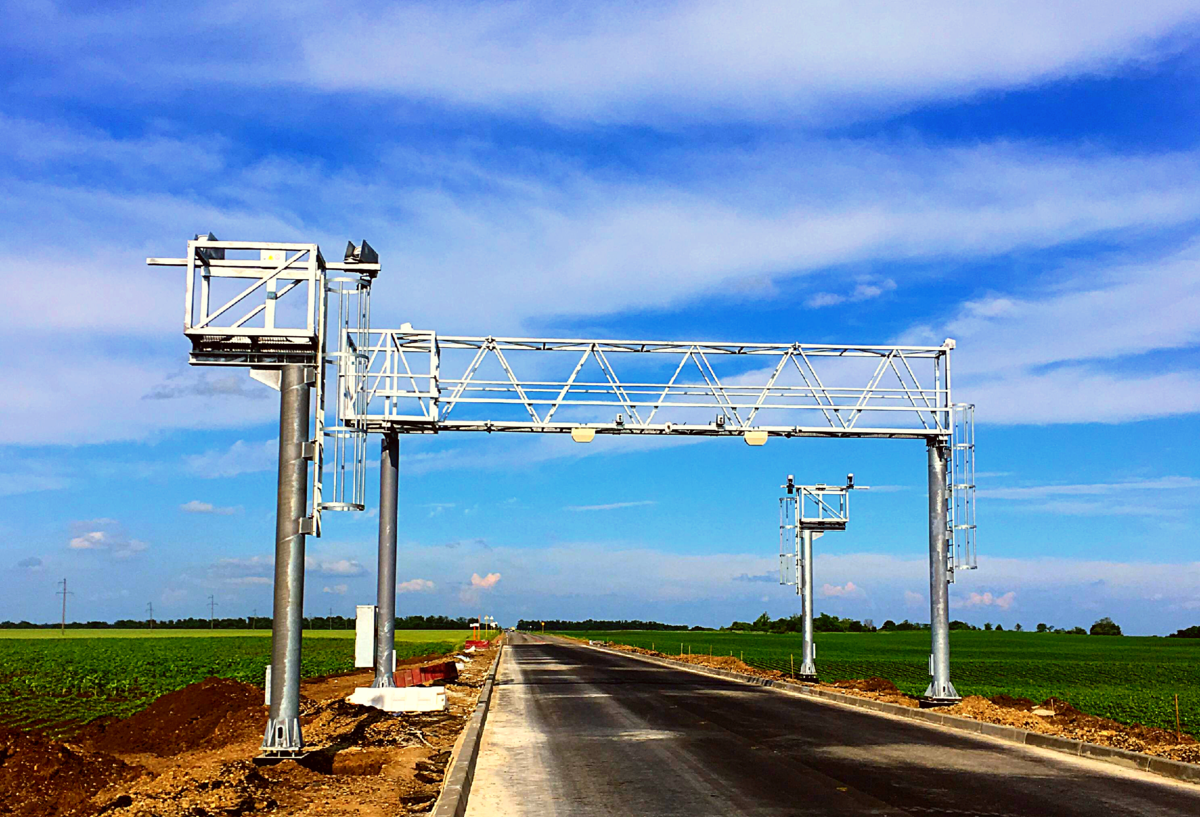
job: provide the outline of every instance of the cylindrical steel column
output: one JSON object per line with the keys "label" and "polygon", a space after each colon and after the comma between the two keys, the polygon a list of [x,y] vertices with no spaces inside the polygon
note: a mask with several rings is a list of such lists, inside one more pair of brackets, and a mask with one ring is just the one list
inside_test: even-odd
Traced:
{"label": "cylindrical steel column", "polygon": [[803,637],[802,652],[802,661],[799,675],[806,680],[815,680],[817,676],[814,659],[813,622],[813,578],[812,549],[813,531],[808,529],[801,529],[802,553],[802,569],[801,573],[803,617],[802,628]]}
{"label": "cylindrical steel column", "polygon": [[305,444],[309,442],[310,368],[298,363],[283,366],[280,386],[281,398],[273,618],[271,688],[269,718],[262,746],[266,757],[286,757],[301,754],[303,746],[299,716],[305,541],[300,522],[306,517],[308,472]]}
{"label": "cylindrical steel column", "polygon": [[394,633],[396,605],[397,536],[399,456],[399,434],[389,431],[382,436],[381,457],[379,523],[375,670],[372,687],[394,687]]}
{"label": "cylindrical steel column", "polygon": [[949,649],[948,547],[947,468],[948,451],[945,441],[933,438],[928,445],[929,544],[931,631],[931,681],[923,697],[930,703],[952,703],[960,698],[950,680]]}

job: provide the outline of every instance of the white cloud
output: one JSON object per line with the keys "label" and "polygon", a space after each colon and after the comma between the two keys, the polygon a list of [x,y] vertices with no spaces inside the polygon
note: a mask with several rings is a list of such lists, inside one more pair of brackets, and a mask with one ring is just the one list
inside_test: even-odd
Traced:
{"label": "white cloud", "polygon": [[1067,484],[1050,484],[1020,487],[978,489],[977,496],[985,498],[1007,500],[1042,500],[1050,496],[1109,495],[1148,491],[1200,490],[1200,479],[1183,476],[1168,476],[1163,478],[1131,480],[1103,483]]}
{"label": "white cloud", "polygon": [[903,596],[905,605],[909,607],[923,607],[927,605],[926,597],[918,593],[913,592],[909,590],[905,590]]}
{"label": "white cloud", "polygon": [[[931,99],[968,98],[980,92],[1106,72],[1123,65],[1150,62],[1172,52],[1172,45],[1159,39],[1196,18],[1195,6],[1181,2],[1134,8],[1122,3],[960,5],[952,2],[907,3],[903,6],[775,3],[743,4],[709,3],[570,5],[550,14],[536,2],[486,5],[401,5],[385,10],[347,9],[339,25],[303,41],[301,66],[282,61],[277,70],[290,82],[311,83],[324,90],[365,91],[582,122],[672,123],[681,119],[783,119],[792,127],[835,122],[867,112],[901,109]],[[173,71],[152,73],[177,78],[182,69],[172,64]],[[238,60],[252,60],[260,46]]]}
{"label": "white cloud", "polygon": [[827,598],[841,597],[846,598],[864,598],[866,594],[861,588],[855,585],[851,580],[842,585],[832,585],[828,583],[823,584],[820,590],[820,596]]}
{"label": "white cloud", "polygon": [[229,515],[237,514],[241,507],[216,506],[211,503],[196,500],[192,500],[179,506],[181,510],[188,513],[200,514]]}
{"label": "white cloud", "polygon": [[194,475],[209,478],[219,478],[236,476],[247,473],[255,473],[270,470],[278,466],[278,439],[274,439],[250,444],[240,439],[224,450],[211,450],[199,455],[189,455],[185,457],[186,468]]}
{"label": "white cloud", "polygon": [[123,560],[145,551],[149,547],[146,542],[129,537],[117,521],[109,518],[101,518],[90,520],[73,522],[71,526],[73,534],[68,541],[67,546],[70,550],[103,552],[115,559]]}
{"label": "white cloud", "polygon": [[306,557],[306,570],[325,576],[345,576],[349,577],[362,575],[366,573],[365,567],[358,560],[344,559],[320,560],[314,557]]}
{"label": "white cloud", "polygon": [[564,510],[575,512],[594,511],[601,511],[655,505],[658,503],[653,500],[644,500],[642,501],[634,501],[582,506],[566,506]]}
{"label": "white cloud", "polygon": [[959,342],[955,362],[955,399],[977,403],[979,421],[1006,424],[1042,424],[1084,422],[1119,422],[1200,412],[1200,369],[1185,363],[1147,363],[1137,357],[1156,352],[1171,352],[1200,347],[1200,241],[1169,254],[1129,262],[1068,266],[1050,277],[1045,287],[1024,294],[998,293],[963,304],[957,317],[938,329],[916,328],[906,336],[928,340],[950,336]]}
{"label": "white cloud", "polygon": [[107,547],[106,534],[102,531],[86,532],[70,540],[68,546],[73,549],[103,549]]}
{"label": "white cloud", "polygon": [[435,589],[435,583],[429,580],[416,578],[402,582],[397,585],[397,591],[401,593],[431,591]]}
{"label": "white cloud", "polygon": [[471,578],[471,584],[473,587],[487,589],[494,587],[499,581],[502,576],[498,573],[490,573],[482,578],[478,573],[474,573]]}
{"label": "white cloud", "polygon": [[331,586],[324,586],[322,592],[328,594],[332,594],[343,595],[347,593],[349,588],[347,584],[343,583],[341,583]]}
{"label": "white cloud", "polygon": [[996,597],[990,592],[980,593],[972,592],[958,602],[963,607],[969,608],[983,606],[994,606],[1002,610],[1008,610],[1015,601],[1015,591],[1010,591]]}
{"label": "white cloud", "polygon": [[806,300],[806,305],[812,308],[817,308],[869,300],[896,289],[896,283],[890,279],[886,279],[878,283],[859,283],[849,294],[843,295],[826,292],[817,293]]}

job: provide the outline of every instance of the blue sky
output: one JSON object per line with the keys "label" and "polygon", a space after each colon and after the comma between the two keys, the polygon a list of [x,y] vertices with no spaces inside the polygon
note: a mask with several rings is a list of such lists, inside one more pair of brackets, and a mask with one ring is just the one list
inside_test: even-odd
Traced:
{"label": "blue sky", "polygon": [[[1085,624],[1109,614],[1134,633],[1164,633],[1200,621],[1200,467],[1200,3],[1105,3],[724,4],[171,4],[12,3],[0,13],[0,295],[7,305],[0,372],[0,618],[54,619],[56,580],[69,578],[72,618],[98,618],[203,615],[210,592],[226,616],[269,611],[277,396],[240,373],[188,369],[179,319],[183,276],[142,263],[147,255],[179,255],[192,232],[251,240],[315,241],[333,249],[366,236],[386,265],[373,294],[373,322],[457,333],[874,343],[956,341],[956,398],[978,404],[980,567],[952,587],[953,616],[976,622]],[[919,442],[776,440],[758,450],[731,439],[689,443],[448,436],[402,440],[401,612],[536,617],[636,617],[709,624],[797,610],[795,593],[768,580],[777,556],[776,488],[786,474],[831,483],[849,471],[879,490],[856,497],[850,530],[817,543],[817,609],[858,618],[927,618],[924,450]],[[376,518],[370,513],[327,516],[325,536],[309,541],[308,613],[345,612],[372,598]]]}

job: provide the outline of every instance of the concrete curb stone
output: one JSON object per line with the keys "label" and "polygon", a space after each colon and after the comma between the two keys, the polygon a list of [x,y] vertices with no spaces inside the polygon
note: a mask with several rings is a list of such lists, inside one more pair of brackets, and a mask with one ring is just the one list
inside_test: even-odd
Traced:
{"label": "concrete curb stone", "polygon": [[1075,740],[938,712],[852,696],[819,689],[788,681],[779,681],[717,668],[701,666],[598,646],[590,648],[704,675],[716,676],[754,685],[773,688],[784,692],[833,701],[842,704],[934,724],[959,731],[971,732],[1013,743],[1026,745],[1113,764],[1125,768],[1148,772],[1181,781],[1200,783],[1200,765]]}
{"label": "concrete curb stone", "polygon": [[453,758],[441,792],[432,812],[432,817],[464,817],[472,784],[484,726],[490,705],[490,699],[496,674],[506,646],[502,645],[485,679],[473,714],[463,733],[457,746],[457,752]]}

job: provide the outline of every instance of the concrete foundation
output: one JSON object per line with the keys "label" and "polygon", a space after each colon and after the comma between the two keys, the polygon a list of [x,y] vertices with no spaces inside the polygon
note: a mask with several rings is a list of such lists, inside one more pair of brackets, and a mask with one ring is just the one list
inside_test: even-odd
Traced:
{"label": "concrete foundation", "polygon": [[373,707],[389,712],[439,711],[447,708],[447,696],[444,688],[440,687],[359,687],[346,699],[351,703]]}

